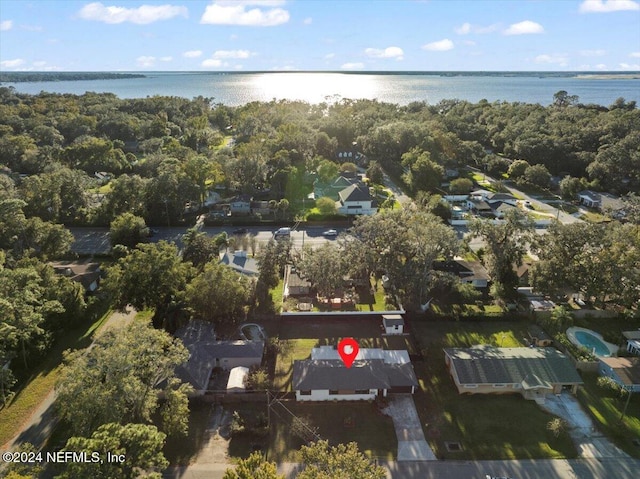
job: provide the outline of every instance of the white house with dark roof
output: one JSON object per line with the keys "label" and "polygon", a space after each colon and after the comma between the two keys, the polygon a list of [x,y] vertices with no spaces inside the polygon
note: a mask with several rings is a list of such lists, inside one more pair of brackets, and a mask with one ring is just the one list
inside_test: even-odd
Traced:
{"label": "white house with dark roof", "polygon": [[636,357],[631,358],[617,357],[599,357],[599,375],[610,378],[617,384],[628,391],[635,392],[640,392],[640,358]]}
{"label": "white house with dark roof", "polygon": [[334,401],[373,400],[377,396],[386,397],[388,393],[414,393],[418,383],[407,352],[402,350],[360,349],[350,369],[346,367],[333,346],[323,346],[312,349],[311,360],[294,361],[293,370],[292,387],[296,394],[296,399],[300,401]]}
{"label": "white house with dark roof", "polygon": [[339,214],[352,215],[374,215],[377,211],[376,200],[371,195],[368,187],[362,184],[352,184],[339,192],[339,198],[336,203],[336,207]]}
{"label": "white house with dark roof", "polygon": [[558,394],[564,389],[569,389],[575,394],[578,385],[584,384],[574,365],[564,354],[553,348],[532,347],[528,348],[498,348],[487,345],[479,345],[469,348],[456,348],[444,349],[446,365],[460,394],[500,394],[517,393],[542,404],[548,394]]}
{"label": "white house with dark roof", "polygon": [[640,357],[640,330],[633,331],[627,331],[621,332],[625,338],[627,342],[627,346],[626,348],[628,352],[636,355]]}

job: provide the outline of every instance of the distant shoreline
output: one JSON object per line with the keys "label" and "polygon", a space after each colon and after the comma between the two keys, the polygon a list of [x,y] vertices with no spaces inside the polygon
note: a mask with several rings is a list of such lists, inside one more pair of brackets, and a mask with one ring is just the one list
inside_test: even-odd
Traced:
{"label": "distant shoreline", "polygon": [[0,72],[0,83],[46,82],[94,80],[101,80],[141,78],[146,78],[146,75],[139,73],[123,73],[101,72]]}

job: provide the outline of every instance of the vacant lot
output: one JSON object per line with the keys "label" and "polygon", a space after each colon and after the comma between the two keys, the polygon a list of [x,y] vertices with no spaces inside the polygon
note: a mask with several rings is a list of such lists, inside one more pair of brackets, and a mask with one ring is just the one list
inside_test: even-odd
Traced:
{"label": "vacant lot", "polygon": [[[414,397],[427,439],[438,457],[453,459],[512,459],[576,457],[576,452],[568,435],[564,434],[556,439],[546,428],[546,424],[554,417],[544,412],[532,401],[527,401],[516,395],[497,396],[489,395],[459,395],[445,366],[443,348],[450,347],[467,347],[476,344],[490,344],[507,347],[522,346],[522,338],[526,337],[528,324],[524,322],[435,322],[413,323],[413,327],[425,361],[413,363],[422,388]],[[463,448],[461,452],[448,452],[445,442],[459,442]]]}

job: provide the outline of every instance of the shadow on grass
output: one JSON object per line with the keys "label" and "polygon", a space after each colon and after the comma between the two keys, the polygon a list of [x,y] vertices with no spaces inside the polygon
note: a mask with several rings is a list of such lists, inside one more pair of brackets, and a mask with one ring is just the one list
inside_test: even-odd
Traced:
{"label": "shadow on grass", "polygon": [[211,414],[212,404],[202,401],[195,398],[190,401],[189,430],[187,437],[171,438],[167,438],[164,449],[165,456],[172,466],[181,465],[189,465],[198,454],[202,448],[206,440],[206,432]]}

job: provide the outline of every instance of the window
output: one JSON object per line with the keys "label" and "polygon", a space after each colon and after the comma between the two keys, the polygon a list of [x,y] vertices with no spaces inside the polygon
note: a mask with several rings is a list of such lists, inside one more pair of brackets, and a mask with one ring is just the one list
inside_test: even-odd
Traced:
{"label": "window", "polygon": [[493,384],[493,388],[505,388],[508,386],[505,384]]}
{"label": "window", "polygon": [[465,383],[464,388],[471,389],[476,388],[479,386],[476,384],[466,384]]}
{"label": "window", "polygon": [[355,394],[369,394],[370,392],[370,390],[368,389],[363,389],[361,390],[355,390]]}
{"label": "window", "polygon": [[298,393],[302,396],[309,396],[311,395],[311,391],[309,390],[303,390]]}
{"label": "window", "polygon": [[329,390],[329,395],[338,395],[339,393],[339,391],[337,390]]}

